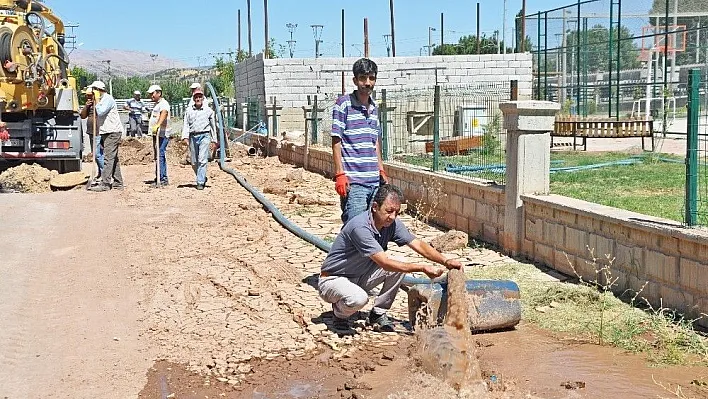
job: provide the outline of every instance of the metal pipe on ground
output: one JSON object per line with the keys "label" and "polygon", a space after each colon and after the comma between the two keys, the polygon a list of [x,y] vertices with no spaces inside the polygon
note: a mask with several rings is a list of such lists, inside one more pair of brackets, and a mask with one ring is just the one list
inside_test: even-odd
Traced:
{"label": "metal pipe on ground", "polygon": [[[479,309],[471,317],[471,326],[476,326],[476,330],[491,330],[510,327],[516,325],[520,319],[519,287],[513,281],[497,280],[468,280],[465,287],[470,297],[469,301],[473,304],[470,308]],[[218,97],[211,83],[207,81],[206,86],[212,98],[217,117],[220,147],[219,156],[219,165],[221,170],[233,176],[240,185],[244,188],[271,213],[274,219],[286,229],[324,252],[329,252],[332,244],[304,230],[285,217],[276,206],[254,187],[248,183],[244,177],[234,169],[226,165],[224,122]],[[408,275],[403,278],[403,285],[414,290],[420,303],[439,299],[441,307],[447,300],[447,276],[433,280],[426,278],[418,278]],[[430,290],[430,295],[418,295],[423,290]]]}

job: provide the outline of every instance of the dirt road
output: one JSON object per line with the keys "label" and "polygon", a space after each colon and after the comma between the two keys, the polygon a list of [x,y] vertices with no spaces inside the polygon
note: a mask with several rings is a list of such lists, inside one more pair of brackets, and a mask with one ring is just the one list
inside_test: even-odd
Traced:
{"label": "dirt road", "polygon": [[[399,294],[391,312],[397,323],[398,333],[375,333],[357,320],[357,335],[339,336],[331,331],[331,308],[319,299],[313,285],[325,254],[281,228],[243,188],[211,164],[207,190],[195,191],[192,168],[169,165],[171,185],[157,191],[142,183],[153,173],[150,164],[123,168],[127,189],[97,194],[84,191],[0,195],[0,398],[129,398],[162,399],[169,397],[286,398],[314,397],[421,398],[454,398],[455,392],[416,369],[415,339],[407,330],[406,296]],[[686,368],[649,369],[643,357],[624,354],[617,350],[564,341],[522,322],[516,330],[478,336],[480,365],[497,398],[526,398],[607,397],[619,391],[626,398],[654,397],[664,393],[651,379],[687,387],[692,379],[705,380],[704,371]],[[292,166],[273,160],[235,156],[232,164],[267,195],[290,219],[313,234],[331,239],[341,228],[337,200],[331,181],[305,171],[300,178]],[[515,261],[485,247],[468,248],[448,254],[467,264],[504,265]],[[426,225],[412,228],[419,237],[427,239],[442,233]],[[415,259],[408,248],[389,248],[389,253],[403,259]],[[308,197],[329,201],[332,205],[306,206],[296,203]],[[585,382],[586,388],[565,388],[563,382]],[[413,227],[410,216],[404,222]]]}
{"label": "dirt road", "polygon": [[138,221],[133,215],[115,207],[115,195],[89,196],[83,190],[49,194],[0,194],[0,232],[2,251],[0,289],[0,397],[16,398],[81,397],[112,397],[117,392],[135,396],[144,383],[144,370],[152,364],[153,357],[145,340],[138,337],[141,313],[137,305],[141,295],[138,285],[128,279],[131,273],[130,265],[125,263],[124,248],[121,243],[125,229]]}

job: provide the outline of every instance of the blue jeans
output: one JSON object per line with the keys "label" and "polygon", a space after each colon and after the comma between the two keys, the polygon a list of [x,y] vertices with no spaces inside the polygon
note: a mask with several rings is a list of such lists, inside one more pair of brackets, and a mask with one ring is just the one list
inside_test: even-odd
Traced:
{"label": "blue jeans", "polygon": [[191,163],[196,176],[196,181],[198,185],[204,185],[206,182],[206,175],[209,153],[209,148],[211,140],[211,134],[207,132],[208,133],[203,133],[190,135],[190,140],[189,145],[191,157]]}
{"label": "blue jeans", "polygon": [[378,186],[365,186],[358,184],[350,184],[348,194],[344,197],[340,197],[340,204],[342,212],[341,218],[344,225],[347,221],[361,213],[369,210],[371,206],[374,196],[377,190]]}
{"label": "blue jeans", "polygon": [[[161,183],[168,183],[167,170],[166,155],[166,151],[169,141],[169,137],[159,137],[159,159],[160,175],[160,179]],[[153,145],[154,147],[155,139],[153,135]]]}

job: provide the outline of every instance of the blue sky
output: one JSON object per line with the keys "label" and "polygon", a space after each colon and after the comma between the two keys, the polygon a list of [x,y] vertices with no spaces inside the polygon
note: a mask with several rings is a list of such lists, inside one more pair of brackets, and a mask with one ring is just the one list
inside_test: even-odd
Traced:
{"label": "blue sky", "polygon": [[[247,50],[246,0],[212,1],[123,0],[119,1],[73,0],[45,0],[46,4],[51,8],[67,23],[78,23],[79,27],[73,30],[82,49],[114,48],[155,53],[192,65],[206,65],[214,63],[212,54],[237,49],[237,10],[241,8],[242,47]],[[347,56],[359,56],[363,50],[363,18],[368,17],[371,57],[386,56],[386,43],[383,35],[389,33],[389,0],[377,0],[357,2],[337,0],[269,0],[269,34],[284,46],[290,38],[286,23],[298,24],[293,37],[295,41],[295,57],[314,57],[313,24],[324,25],[321,37],[320,51],[326,56],[341,56],[341,9],[345,8],[345,52]],[[422,46],[428,45],[428,27],[434,27],[432,43],[439,43],[440,12],[444,13],[444,38],[446,43],[457,42],[459,36],[476,33],[476,1],[464,0],[395,0],[396,56],[418,56]],[[481,31],[491,36],[495,30],[502,31],[503,0],[481,0]],[[251,0],[253,50],[256,54],[264,47],[263,0]],[[527,14],[575,3],[573,0],[527,0]],[[514,16],[521,7],[521,0],[507,0],[507,41],[511,46]],[[631,7],[645,12],[651,0],[636,0]]]}

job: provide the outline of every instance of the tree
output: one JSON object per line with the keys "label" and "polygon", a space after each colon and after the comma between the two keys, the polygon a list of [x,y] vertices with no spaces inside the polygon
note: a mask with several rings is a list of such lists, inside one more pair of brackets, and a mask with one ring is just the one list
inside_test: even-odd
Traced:
{"label": "tree", "polygon": [[209,81],[220,96],[232,97],[235,95],[234,84],[234,79],[235,75],[234,64],[231,60],[226,60],[219,56],[215,61],[215,67],[218,74]]}
{"label": "tree", "polygon": [[[609,45],[610,33],[608,28],[600,24],[596,24],[586,32],[586,37],[583,37],[585,33],[581,33],[580,37],[577,31],[573,30],[569,32],[566,38],[566,55],[567,65],[572,67],[576,64],[578,56],[577,52],[578,40],[580,40],[580,45],[581,57],[583,57],[589,72],[600,72],[609,71],[610,56],[615,63],[616,57],[617,45],[616,35],[613,31],[613,54],[609,54],[610,49]],[[620,69],[629,69],[638,68],[640,65],[639,57],[640,53],[639,48],[635,42],[631,33],[627,27],[622,26],[620,30],[620,38],[622,39],[619,44],[620,60]],[[616,65],[612,65],[613,70],[616,69]]]}
{"label": "tree", "polygon": [[[434,47],[433,51],[433,55],[454,55],[475,54],[495,54],[500,52],[500,46],[504,46],[504,43],[499,41],[496,37],[488,37],[483,34],[479,41],[479,53],[477,51],[478,47],[477,45],[478,41],[475,35],[468,35],[460,38],[457,44],[447,44]],[[507,52],[512,52],[512,49],[507,48]]]}
{"label": "tree", "polygon": [[78,66],[74,66],[70,71],[71,76],[73,76],[76,80],[77,88],[79,91],[79,101],[83,104],[85,101],[85,95],[81,91],[90,84],[97,79],[97,74],[89,72],[85,69]]}
{"label": "tree", "polygon": [[[282,58],[286,52],[286,48],[284,45],[276,43],[275,38],[270,38],[268,45],[267,58],[273,59],[276,58]],[[265,48],[263,53],[266,54]]]}

